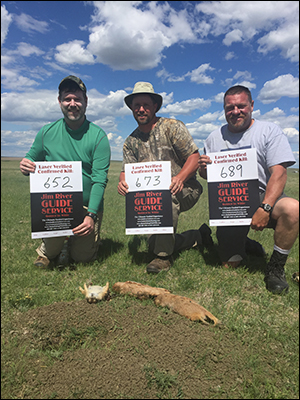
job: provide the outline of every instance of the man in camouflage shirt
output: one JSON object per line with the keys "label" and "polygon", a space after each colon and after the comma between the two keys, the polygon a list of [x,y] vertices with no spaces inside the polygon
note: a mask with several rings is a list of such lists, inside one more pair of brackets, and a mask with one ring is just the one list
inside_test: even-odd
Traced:
{"label": "man in camouflage shirt", "polygon": [[[183,123],[174,119],[157,117],[156,115],[162,104],[162,96],[155,93],[152,85],[147,82],[136,82],[132,94],[125,97],[125,103],[132,111],[138,126],[126,140],[123,146],[123,164],[119,179],[118,193],[124,196],[128,193],[128,186],[125,180],[125,164],[142,162],[171,161],[171,183],[170,187],[172,198],[173,226],[176,233],[179,214],[192,208],[198,201],[203,189],[196,177],[199,155],[198,149],[192,137]],[[147,273],[158,273],[163,270],[169,270],[171,264],[170,258],[174,251],[180,251],[203,243],[202,236],[206,238],[207,245],[211,243],[210,230],[207,225],[203,225],[200,229],[187,231],[181,234],[154,234],[149,237],[149,248],[157,257],[147,265]]]}

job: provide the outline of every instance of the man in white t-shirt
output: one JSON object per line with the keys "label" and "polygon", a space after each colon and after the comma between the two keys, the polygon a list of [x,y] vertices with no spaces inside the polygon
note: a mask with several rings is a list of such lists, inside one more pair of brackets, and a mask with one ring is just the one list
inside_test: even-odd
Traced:
{"label": "man in white t-shirt", "polygon": [[256,231],[261,231],[266,228],[274,228],[274,249],[266,269],[264,278],[267,290],[274,293],[280,293],[287,292],[289,287],[285,277],[284,267],[289,253],[297,237],[299,230],[299,201],[288,197],[284,193],[284,189],[287,179],[287,168],[296,162],[286,136],[276,124],[269,122],[254,120],[252,116],[254,102],[249,89],[239,84],[228,89],[224,96],[224,108],[227,124],[212,132],[205,141],[204,148],[204,154],[199,157],[199,175],[207,180],[207,166],[211,161],[207,153],[249,148],[256,148],[257,152],[259,191],[261,204],[254,214],[250,226],[226,226],[217,228],[217,236],[219,244],[219,251],[222,262],[225,267],[237,267],[246,255],[247,237],[250,227]]}

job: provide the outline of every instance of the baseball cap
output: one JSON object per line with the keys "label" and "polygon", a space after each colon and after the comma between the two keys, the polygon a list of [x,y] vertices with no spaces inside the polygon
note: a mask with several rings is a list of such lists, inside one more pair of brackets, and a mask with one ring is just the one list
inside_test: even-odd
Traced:
{"label": "baseball cap", "polygon": [[86,87],[82,80],[79,78],[75,76],[71,75],[69,75],[62,80],[59,85],[59,91],[61,91],[67,82],[67,81],[71,81],[75,82],[82,91],[86,94]]}

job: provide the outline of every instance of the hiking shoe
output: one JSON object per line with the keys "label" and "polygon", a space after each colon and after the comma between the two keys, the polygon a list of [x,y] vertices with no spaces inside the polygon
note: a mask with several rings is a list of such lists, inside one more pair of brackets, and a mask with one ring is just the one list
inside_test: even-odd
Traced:
{"label": "hiking shoe", "polygon": [[48,264],[49,266],[50,260],[46,257],[38,256],[34,263],[34,265],[40,268],[47,268]]}
{"label": "hiking shoe", "polygon": [[214,244],[213,240],[211,236],[212,231],[211,230],[206,224],[203,224],[199,229],[201,235],[202,241],[202,245],[208,248],[210,248],[214,246]]}
{"label": "hiking shoe", "polygon": [[266,284],[266,289],[271,292],[275,294],[288,293],[289,286],[286,280],[284,269],[284,267],[287,257],[287,255],[277,252],[275,249],[267,266],[264,280]]}
{"label": "hiking shoe", "polygon": [[164,257],[157,257],[148,264],[146,268],[147,273],[154,273],[156,274],[162,271],[167,271],[170,269],[171,263],[168,257],[162,258]]}
{"label": "hiking shoe", "polygon": [[266,284],[266,289],[271,292],[275,294],[288,293],[289,287],[289,286],[286,280],[284,272],[283,274],[281,274],[269,273],[269,274],[265,276],[264,280]]}
{"label": "hiking shoe", "polygon": [[265,250],[262,245],[258,242],[247,237],[246,239],[245,250],[247,254],[250,254],[262,257],[264,257],[266,254]]}

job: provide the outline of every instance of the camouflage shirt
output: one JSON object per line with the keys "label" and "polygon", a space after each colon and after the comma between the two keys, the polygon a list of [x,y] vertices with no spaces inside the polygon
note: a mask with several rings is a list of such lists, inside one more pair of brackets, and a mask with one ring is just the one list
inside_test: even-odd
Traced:
{"label": "camouflage shirt", "polygon": [[[198,148],[183,122],[174,119],[164,118],[160,117],[153,129],[148,133],[143,133],[137,127],[126,139],[123,146],[123,162],[122,171],[124,171],[124,164],[133,163],[155,161],[171,161],[171,175],[174,176],[180,172],[188,157],[198,150]],[[196,179],[196,175],[192,178]]]}

